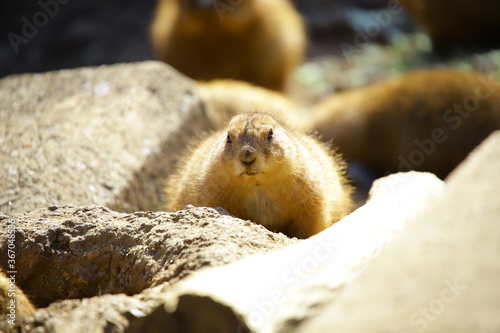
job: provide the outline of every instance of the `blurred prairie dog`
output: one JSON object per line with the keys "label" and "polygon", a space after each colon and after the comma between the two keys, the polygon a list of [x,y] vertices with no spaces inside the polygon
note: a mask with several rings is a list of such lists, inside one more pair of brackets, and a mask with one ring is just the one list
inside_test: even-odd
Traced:
{"label": "blurred prairie dog", "polygon": [[417,1],[411,0],[400,0],[403,6],[431,37],[435,45],[442,48],[452,45],[490,45],[498,46],[500,35],[500,23],[498,17],[500,10],[500,2],[493,0],[480,0],[476,1],[464,0],[421,0]]}
{"label": "blurred prairie dog", "polygon": [[[6,322],[12,320],[16,325],[25,319],[26,316],[36,311],[35,308],[20,288],[14,284],[4,272],[0,271],[0,315],[5,318]],[[15,327],[8,323],[2,323],[11,327]]]}
{"label": "blurred prairie dog", "polygon": [[207,80],[225,78],[231,78],[245,81],[274,90],[283,90],[293,70],[302,62],[306,43],[305,29],[301,18],[288,0],[247,0],[231,1],[209,0],[159,0],[150,30],[153,48],[158,58],[172,66],[188,76],[197,80]]}
{"label": "blurred prairie dog", "polygon": [[346,183],[343,163],[327,148],[317,140],[290,128],[285,128],[269,115],[264,113],[246,113],[234,117],[224,131],[216,132],[204,141],[182,160],[176,174],[171,177],[166,189],[167,208],[170,212],[182,209],[189,204],[197,206],[222,207],[235,216],[258,223],[273,231],[279,231],[291,236],[306,238],[323,230],[347,215],[352,210],[351,189]]}
{"label": "blurred prairie dog", "polygon": [[323,139],[332,141],[346,159],[362,162],[380,173],[414,170],[431,172],[443,178],[457,166],[468,154],[474,148],[493,131],[500,128],[500,82],[495,82],[486,76],[477,73],[452,70],[420,70],[364,87],[341,92],[322,101],[314,108],[311,122],[304,127],[319,132]]}
{"label": "blurred prairie dog", "polygon": [[198,82],[198,91],[207,108],[208,115],[217,128],[223,128],[235,116],[242,113],[254,112],[258,110],[270,114],[281,123],[293,123],[295,119],[295,113],[297,106],[282,93],[253,85],[246,82],[229,79],[222,79],[205,82]]}

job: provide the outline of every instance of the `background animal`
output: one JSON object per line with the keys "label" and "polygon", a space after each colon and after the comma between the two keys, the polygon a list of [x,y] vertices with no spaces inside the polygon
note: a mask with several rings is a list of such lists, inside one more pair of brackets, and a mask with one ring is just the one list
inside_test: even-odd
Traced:
{"label": "background animal", "polygon": [[429,34],[436,46],[440,47],[444,47],[452,45],[497,45],[500,37],[500,22],[497,15],[500,11],[500,2],[493,0],[481,0],[477,1],[461,0],[441,0],[437,1],[429,0],[401,0],[401,3],[423,30]]}
{"label": "background animal", "polygon": [[289,118],[293,122],[297,106],[286,96],[282,93],[253,85],[246,82],[229,79],[223,79],[204,82],[198,82],[198,91],[205,104],[209,117],[213,121],[217,128],[223,128],[235,116],[242,113],[262,111],[270,114],[281,122],[289,122]]}
{"label": "background animal", "polygon": [[306,41],[302,19],[288,0],[250,0],[238,1],[204,0],[160,0],[155,12],[155,16],[150,29],[152,43],[156,56],[188,76],[198,80],[208,80],[222,78],[231,78],[245,81],[274,90],[283,90],[294,68],[302,62]]}
{"label": "background animal", "polygon": [[440,177],[444,177],[467,156],[469,152],[493,131],[500,128],[500,83],[487,76],[472,72],[465,72],[453,70],[421,70],[363,87],[342,92],[327,98],[314,107],[311,120],[304,128],[319,132],[324,140],[331,140],[347,160],[361,162],[381,174],[392,172],[415,170],[432,172]]}

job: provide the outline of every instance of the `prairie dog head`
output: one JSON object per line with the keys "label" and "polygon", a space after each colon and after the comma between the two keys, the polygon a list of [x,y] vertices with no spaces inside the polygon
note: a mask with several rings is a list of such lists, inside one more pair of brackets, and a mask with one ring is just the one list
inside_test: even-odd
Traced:
{"label": "prairie dog head", "polygon": [[291,144],[290,139],[285,132],[284,128],[269,115],[264,113],[245,113],[232,118],[227,128],[227,131],[221,135],[221,143],[223,147],[221,154],[223,166],[229,174],[235,176],[259,178],[275,174],[286,159],[291,157],[286,155],[291,153]]}

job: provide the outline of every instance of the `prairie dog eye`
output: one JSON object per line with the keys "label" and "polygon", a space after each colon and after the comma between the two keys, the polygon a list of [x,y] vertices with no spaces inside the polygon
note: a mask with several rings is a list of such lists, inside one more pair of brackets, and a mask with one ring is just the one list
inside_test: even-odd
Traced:
{"label": "prairie dog eye", "polygon": [[273,138],[274,132],[273,134],[273,129],[271,128],[268,133],[267,139],[270,140]]}
{"label": "prairie dog eye", "polygon": [[227,136],[226,141],[228,144],[232,143],[232,140],[230,135],[228,132]]}

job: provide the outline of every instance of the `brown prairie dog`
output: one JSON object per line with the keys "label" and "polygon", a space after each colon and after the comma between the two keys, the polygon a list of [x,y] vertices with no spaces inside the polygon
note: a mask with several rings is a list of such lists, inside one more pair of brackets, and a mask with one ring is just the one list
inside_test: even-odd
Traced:
{"label": "brown prairie dog", "polygon": [[476,44],[490,44],[497,45],[500,35],[500,25],[498,17],[500,10],[500,2],[493,0],[480,0],[476,1],[464,0],[421,0],[417,1],[411,0],[402,0],[401,3],[412,16],[431,37],[437,46],[447,46],[451,44],[459,45]]}
{"label": "brown prairie dog", "polygon": [[261,87],[255,86],[246,82],[229,79],[223,79],[206,82],[198,82],[198,91],[207,108],[208,115],[217,128],[222,128],[235,116],[242,113],[253,112],[259,110],[270,114],[281,123],[293,121],[297,107],[284,94]]}
{"label": "brown prairie dog", "polygon": [[[20,288],[13,283],[5,273],[0,271],[0,315],[5,318],[5,321],[13,320],[13,322],[17,324],[21,321],[28,315],[36,311],[35,307],[31,303]],[[11,326],[9,323],[5,324]]]}
{"label": "brown prairie dog", "polygon": [[153,48],[158,58],[190,77],[199,80],[207,80],[223,78],[231,78],[245,81],[274,90],[283,90],[294,68],[302,62],[306,41],[304,26],[301,18],[288,0],[237,0],[233,1],[205,0],[159,0],[150,30]]}
{"label": "brown prairie dog", "polygon": [[289,236],[306,238],[323,230],[342,218],[351,211],[352,203],[350,194],[351,190],[344,177],[343,164],[320,142],[295,130],[281,126],[274,118],[264,113],[246,113],[233,117],[225,131],[216,132],[205,140],[180,163],[181,167],[170,179],[166,189],[167,209],[171,211],[182,209],[189,204],[197,206],[222,207],[235,216],[261,224],[270,230],[283,232]]}
{"label": "brown prairie dog", "polygon": [[346,159],[364,163],[380,173],[414,170],[432,172],[443,178],[451,171],[466,157],[470,151],[496,129],[500,129],[500,83],[480,74],[453,70],[421,70],[364,87],[341,92],[322,101],[314,108],[311,123],[305,126],[311,130],[318,131],[323,139],[332,141]]}

